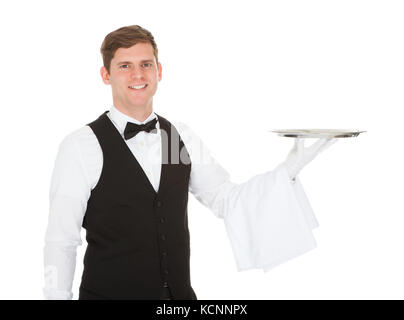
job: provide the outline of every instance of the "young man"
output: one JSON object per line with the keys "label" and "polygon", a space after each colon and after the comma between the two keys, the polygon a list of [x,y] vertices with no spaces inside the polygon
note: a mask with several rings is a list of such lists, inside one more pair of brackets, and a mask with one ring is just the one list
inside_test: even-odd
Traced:
{"label": "young man", "polygon": [[303,148],[303,141],[296,140],[295,147],[284,162],[273,171],[259,175],[240,185],[231,182],[228,174],[213,158],[198,137],[184,123],[173,124],[153,111],[153,97],[162,78],[162,67],[158,59],[158,50],[152,34],[142,27],[136,25],[121,28],[107,35],[101,47],[103,66],[100,71],[103,82],[112,88],[113,106],[94,121],[68,135],[60,146],[53,173],[50,194],[50,215],[45,240],[45,283],[44,294],[47,299],[73,299],[71,291],[76,261],[76,247],[81,244],[80,229],[85,228],[88,245],[86,250],[79,299],[197,299],[190,280],[190,251],[187,211],[188,191],[224,221],[239,270],[255,268],[268,269],[316,247],[311,231],[316,222],[299,181],[295,177],[302,167],[333,142],[324,138],[309,148]]}

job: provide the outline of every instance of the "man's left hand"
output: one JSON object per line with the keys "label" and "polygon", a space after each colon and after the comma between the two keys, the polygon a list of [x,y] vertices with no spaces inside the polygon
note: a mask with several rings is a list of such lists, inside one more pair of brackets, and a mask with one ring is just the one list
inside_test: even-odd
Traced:
{"label": "man's left hand", "polygon": [[293,148],[288,155],[284,163],[288,171],[290,179],[294,180],[296,176],[301,170],[301,169],[317,156],[320,153],[336,142],[338,140],[335,138],[321,138],[310,146],[305,148],[304,146],[305,138],[295,138],[295,143]]}

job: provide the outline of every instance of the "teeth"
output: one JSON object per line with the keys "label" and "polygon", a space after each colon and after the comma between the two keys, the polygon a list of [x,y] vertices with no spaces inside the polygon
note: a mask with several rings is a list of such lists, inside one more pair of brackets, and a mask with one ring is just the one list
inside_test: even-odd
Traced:
{"label": "teeth", "polygon": [[147,86],[146,85],[145,83],[144,85],[136,86],[130,86],[130,88],[137,89],[141,89]]}

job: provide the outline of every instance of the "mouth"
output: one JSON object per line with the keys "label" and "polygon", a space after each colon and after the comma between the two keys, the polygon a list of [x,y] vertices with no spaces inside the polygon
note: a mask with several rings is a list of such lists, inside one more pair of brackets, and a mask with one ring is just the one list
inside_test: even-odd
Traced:
{"label": "mouth", "polygon": [[146,84],[142,84],[144,85],[137,85],[129,86],[128,88],[132,89],[133,90],[139,91],[144,90],[148,85]]}

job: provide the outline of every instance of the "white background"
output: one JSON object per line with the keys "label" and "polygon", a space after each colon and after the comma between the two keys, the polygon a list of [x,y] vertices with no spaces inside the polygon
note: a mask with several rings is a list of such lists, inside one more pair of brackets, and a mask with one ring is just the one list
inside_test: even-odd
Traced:
{"label": "white background", "polygon": [[[58,145],[66,135],[93,120],[110,107],[112,101],[110,88],[102,83],[99,73],[102,61],[99,49],[105,35],[121,26],[139,24],[152,32],[158,45],[163,77],[154,100],[154,110],[173,121],[183,121],[197,133],[231,175],[233,181],[241,183],[257,174],[272,170],[285,158],[293,144],[293,139],[279,137],[267,130],[277,128],[338,128],[368,130],[357,138],[341,139],[302,170],[300,177],[320,224],[314,231],[318,248],[265,273],[258,270],[238,272],[223,223],[191,196],[189,206],[191,241],[191,281],[199,299],[404,299],[404,210],[402,201],[403,187],[402,117],[404,74],[404,5],[402,1],[197,1],[37,1],[0,2],[1,122],[0,283],[0,299],[42,299],[44,238],[48,215],[48,196],[50,180]],[[82,269],[83,246],[78,249],[77,266],[73,293],[76,300]]]}

